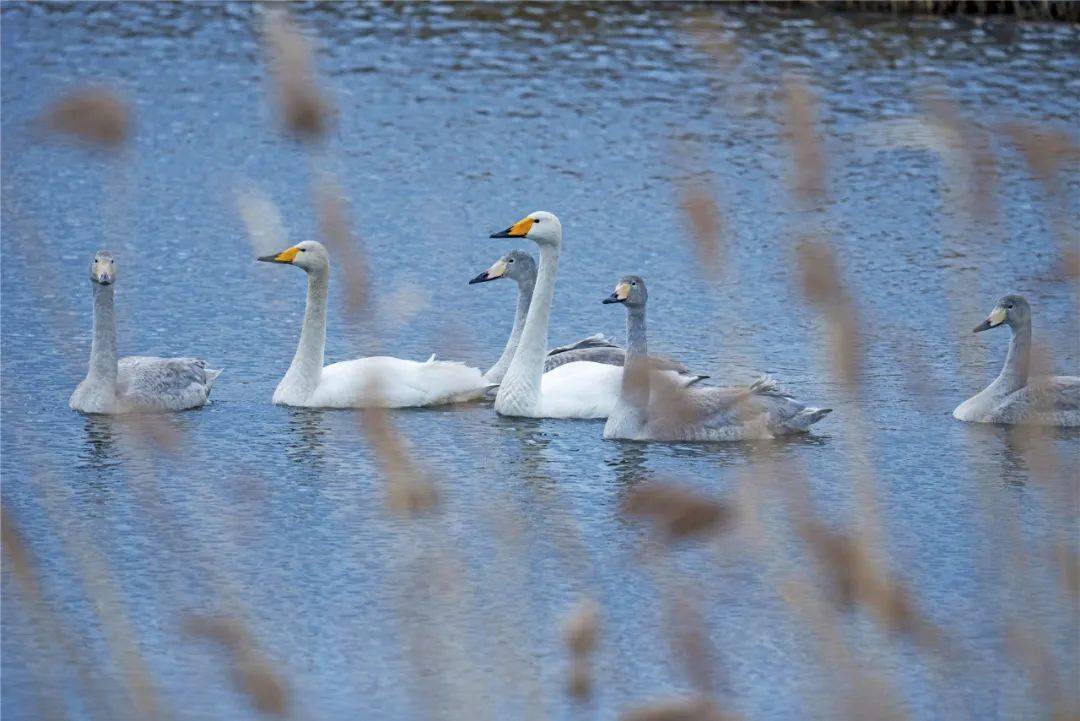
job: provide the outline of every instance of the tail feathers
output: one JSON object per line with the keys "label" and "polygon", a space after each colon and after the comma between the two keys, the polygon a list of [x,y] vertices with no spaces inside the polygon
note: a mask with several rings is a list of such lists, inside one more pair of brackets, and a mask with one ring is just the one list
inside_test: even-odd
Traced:
{"label": "tail feathers", "polygon": [[223,371],[223,369],[205,369],[207,391],[208,395],[215,381]]}
{"label": "tail feathers", "polygon": [[827,415],[832,412],[832,408],[819,408],[807,407],[794,416],[786,425],[794,431],[807,431],[809,427],[823,418]]}
{"label": "tail feathers", "polygon": [[760,395],[767,395],[791,398],[792,396],[780,386],[776,379],[767,375],[763,375],[752,382],[748,389],[750,393]]}

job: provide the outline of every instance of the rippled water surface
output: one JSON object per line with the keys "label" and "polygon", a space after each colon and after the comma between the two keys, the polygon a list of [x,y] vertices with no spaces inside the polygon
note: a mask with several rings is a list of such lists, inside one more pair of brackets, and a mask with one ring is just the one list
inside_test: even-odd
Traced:
{"label": "rippled water surface", "polygon": [[[874,544],[932,622],[946,629],[962,655],[932,662],[902,640],[892,644],[858,613],[842,625],[859,667],[888,690],[872,696],[917,718],[1017,718],[1047,696],[1019,669],[1007,631],[1017,617],[1045,633],[1075,699],[1077,619],[1051,576],[1022,580],[1009,574],[1013,535],[1037,549],[1076,544],[1075,497],[1056,494],[1063,480],[1076,489],[1077,434],[1053,432],[1039,454],[1001,428],[964,426],[949,413],[998,372],[1008,333],[969,333],[1004,292],[1022,291],[1034,305],[1034,335],[1060,373],[1080,371],[1075,286],[1064,280],[1055,211],[1075,224],[1077,167],[1067,165],[1054,203],[1000,127],[1012,121],[1076,136],[1080,51],[1076,27],[1007,21],[978,22],[713,8],[704,21],[730,49],[720,62],[700,51],[680,7],[393,5],[296,8],[319,49],[319,71],[338,113],[319,162],[341,180],[367,261],[373,303],[362,313],[348,313],[340,281],[332,289],[327,361],[381,352],[422,360],[432,353],[487,368],[500,353],[514,309],[511,284],[466,285],[510,245],[487,237],[535,208],[557,212],[566,231],[550,339],[560,344],[597,331],[622,338],[623,309],[599,304],[621,273],[637,272],[650,282],[650,345],[724,381],[744,381],[769,371],[803,399],[836,408],[811,436],[769,445],[641,445],[602,441],[602,422],[501,419],[486,405],[393,412],[391,420],[438,476],[442,511],[430,521],[391,516],[376,459],[351,411],[287,410],[269,400],[295,349],[305,294],[299,270],[257,263],[236,205],[237,193],[263,193],[280,207],[288,243],[317,236],[310,155],[280,133],[268,90],[255,6],[163,5],[3,5],[2,430],[3,509],[33,555],[40,604],[4,570],[2,709],[5,719],[104,718],[132,705],[126,690],[148,678],[157,715],[186,719],[249,718],[254,712],[229,676],[224,652],[184,630],[191,615],[225,613],[241,618],[288,684],[296,718],[612,718],[639,700],[694,688],[667,639],[672,597],[690,599],[700,608],[714,662],[709,678],[724,706],[753,719],[835,714],[839,681],[812,620],[801,614],[784,484],[807,484],[806,503],[838,528],[864,521],[881,532]],[[150,453],[132,440],[139,421],[81,416],[66,407],[89,354],[91,303],[86,264],[99,246],[117,256],[120,353],[195,354],[224,369],[209,407],[168,418],[183,444],[175,453]],[[657,557],[646,551],[646,529],[619,511],[628,491],[657,476],[734,501],[754,494],[760,513],[718,540]],[[864,337],[864,381],[851,398],[831,379],[824,317],[803,297],[795,264],[796,241],[812,232],[835,246]],[[35,119],[58,94],[90,81],[117,88],[133,106],[135,137],[116,157],[51,141]],[[931,91],[951,96],[967,129],[991,137],[991,202],[970,219],[951,163],[912,131]],[[784,132],[783,78],[801,74],[816,96],[826,159],[826,201],[800,211],[789,190],[793,160]],[[594,698],[583,706],[567,701],[561,618],[578,598],[597,598],[603,619]],[[687,178],[707,185],[722,205],[731,238],[718,281],[702,270],[678,191]],[[876,502],[866,505],[852,488],[869,488]]]}

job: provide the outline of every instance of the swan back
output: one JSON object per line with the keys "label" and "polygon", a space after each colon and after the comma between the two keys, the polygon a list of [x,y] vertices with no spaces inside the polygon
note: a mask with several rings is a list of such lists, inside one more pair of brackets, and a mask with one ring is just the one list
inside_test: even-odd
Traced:
{"label": "swan back", "polygon": [[218,369],[207,369],[204,361],[196,358],[167,358],[140,356],[122,358],[118,364],[118,376],[117,393],[120,404],[133,411],[154,411],[183,410],[200,406],[207,402],[214,383],[222,371]]}
{"label": "swan back", "polygon": [[434,356],[423,362],[384,356],[373,356],[331,364],[323,368],[319,384],[311,395],[302,402],[293,404],[311,407],[353,408],[358,407],[419,407],[471,400],[482,397],[487,386],[479,369],[457,362],[435,360]]}

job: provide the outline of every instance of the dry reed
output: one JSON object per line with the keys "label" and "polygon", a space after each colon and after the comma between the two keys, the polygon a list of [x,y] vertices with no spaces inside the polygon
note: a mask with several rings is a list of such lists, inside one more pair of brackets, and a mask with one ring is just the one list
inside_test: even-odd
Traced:
{"label": "dry reed", "polygon": [[[725,501],[674,484],[655,482],[629,489],[622,512],[649,522],[660,541],[707,540],[744,531],[761,552],[762,566],[776,565],[779,571],[762,573],[821,640],[820,662],[866,682],[864,689],[842,686],[826,691],[845,696],[841,705],[858,717],[896,717],[890,681],[860,668],[865,652],[840,632],[843,613],[862,608],[894,639],[912,640],[921,652],[940,650],[944,632],[922,617],[909,587],[896,579],[872,532],[837,533],[818,519],[804,494],[810,480],[763,462],[747,475],[737,511]],[[440,500],[430,473],[414,457],[386,410],[370,409],[358,413],[359,425],[387,482],[387,501],[392,512],[424,519],[430,525],[406,524],[408,537],[423,549],[419,561],[405,569],[433,610],[452,602],[456,611],[473,601],[465,571],[448,556],[430,552],[420,541],[441,542],[431,513]],[[667,600],[668,640],[699,694],[655,701],[621,714],[626,721],[714,721],[733,717],[719,710],[713,686],[717,672],[709,627],[699,607],[691,602],[670,559],[645,558],[660,567],[659,584]],[[836,378],[853,392],[861,381],[862,352],[856,303],[843,284],[843,260],[821,232],[808,233],[796,249],[796,273],[803,295],[823,313],[829,328],[830,367]],[[325,137],[332,115],[330,102],[316,84],[310,44],[281,11],[269,11],[264,28],[283,125],[292,134],[310,141]],[[233,617],[190,617],[184,624],[189,633],[218,643],[228,653],[233,682],[262,714],[289,715],[294,704],[284,672],[257,648],[247,627]],[[791,189],[796,204],[818,208],[827,202],[827,157],[818,129],[816,99],[803,80],[788,79],[783,87],[785,132],[793,158]],[[96,549],[89,546],[75,560],[128,681],[135,715],[166,716]],[[349,311],[369,310],[367,278],[358,240],[352,233],[343,191],[313,156],[313,195],[322,234],[343,272]],[[87,89],[61,100],[45,115],[52,130],[109,148],[120,147],[132,132],[129,110],[109,91]],[[1063,166],[1076,160],[1078,150],[1067,134],[1016,124],[1002,126],[1045,189],[1055,214],[1067,206]],[[1028,672],[1053,718],[1076,717],[1075,678],[1057,667],[1047,639],[1018,626],[1007,635],[1011,652]],[[724,266],[728,231],[721,207],[706,186],[682,185],[678,193],[700,263],[710,277],[718,278]],[[593,662],[599,643],[600,607],[586,599],[569,611],[563,631],[571,662],[567,689],[581,700],[594,691]],[[464,629],[413,626],[409,642],[420,661],[436,664],[440,684],[426,689],[467,688],[463,654],[456,653],[449,639],[471,641]],[[959,144],[965,174],[974,175],[968,213],[984,222],[996,214],[997,177],[987,138],[983,134]],[[1064,493],[1074,503],[1061,511],[1066,518],[1075,515],[1076,483],[1067,479],[1069,464],[1055,455],[1048,434],[1020,426],[1006,436],[1031,465],[1033,479],[1064,479]],[[1013,551],[1018,569],[1041,561],[1050,565],[1072,612],[1080,595],[1080,573],[1071,539],[1059,539],[1038,553],[1027,553],[1017,531]],[[46,611],[34,560],[6,508],[0,509],[0,526],[6,563],[32,604]],[[784,531],[773,527],[759,486],[777,487],[790,483],[791,524],[817,563],[800,569],[785,546]],[[129,429],[149,459],[155,454],[176,456],[185,441],[183,427],[151,417]],[[840,482],[864,489],[856,495],[856,514],[869,527],[877,516],[871,489],[875,467],[860,460]],[[968,124],[952,104],[940,99],[930,103],[930,114],[943,136],[956,140]],[[654,392],[671,414],[691,419],[693,411],[680,390],[653,379]],[[1074,234],[1064,214],[1057,227],[1066,271],[1075,279],[1080,265]],[[732,43],[705,35],[698,42],[716,57],[732,63]],[[165,512],[148,476],[139,503],[152,514]],[[856,413],[846,429],[861,440],[870,437],[870,426]],[[252,229],[265,206],[242,200],[242,213]],[[400,608],[404,621],[415,621],[420,611],[406,598]],[[57,529],[75,512],[52,502]],[[574,535],[573,520],[558,518],[560,536]],[[803,579],[817,581],[829,603],[817,603],[813,585]],[[519,548],[522,542],[507,531],[500,545]],[[563,538],[568,554],[585,550]],[[858,440],[864,458],[873,452],[867,441]],[[528,662],[512,654],[508,657],[529,672]],[[432,696],[428,708],[438,709],[440,699]],[[418,677],[427,670],[419,661],[414,669]],[[510,622],[483,614],[492,624]],[[264,238],[276,231],[251,231]]]}
{"label": "dry reed", "polygon": [[690,537],[703,536],[726,530],[733,521],[733,513],[727,506],[718,501],[691,490],[668,484],[654,483],[632,489],[623,505],[623,510],[627,515],[638,516],[650,520],[658,532],[668,540],[678,540]]}
{"label": "dry reed", "polygon": [[270,53],[272,70],[276,85],[282,120],[286,129],[299,137],[309,140],[320,139],[326,132],[330,121],[331,107],[315,83],[314,61],[309,43],[282,10],[270,8],[266,12],[264,26],[264,41]]}
{"label": "dry reed", "polygon": [[131,123],[130,112],[124,102],[110,89],[88,87],[76,90],[55,103],[46,114],[45,120],[48,127],[55,132],[69,135],[109,149],[117,149],[131,133]]}

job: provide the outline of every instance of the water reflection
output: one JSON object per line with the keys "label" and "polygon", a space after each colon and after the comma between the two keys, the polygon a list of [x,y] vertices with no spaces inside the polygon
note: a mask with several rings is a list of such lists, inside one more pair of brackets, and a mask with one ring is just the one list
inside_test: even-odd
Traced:
{"label": "water reflection", "polygon": [[645,444],[631,442],[617,442],[616,457],[606,462],[616,473],[616,480],[621,492],[628,490],[632,487],[648,480],[649,472],[645,464],[647,453]]}
{"label": "water reflection", "polygon": [[[857,443],[874,450],[874,472],[896,497],[882,503],[882,526],[898,530],[936,615],[958,619],[959,633],[1000,647],[990,618],[966,612],[997,580],[983,571],[986,528],[977,516],[987,487],[1044,476],[1039,453],[996,428],[969,430],[916,406],[938,404],[934,386],[912,397],[896,370],[895,324],[879,322],[911,296],[956,313],[942,283],[976,258],[943,258],[939,162],[923,153],[891,152],[862,157],[847,146],[865,121],[912,116],[923,79],[948,80],[968,113],[1068,122],[1076,40],[1070,29],[1016,23],[1022,47],[934,21],[826,13],[820,22],[770,11],[658,6],[412,5],[320,5],[296,15],[319,39],[320,67],[341,111],[329,150],[355,207],[378,298],[421,276],[415,258],[439,257],[439,268],[428,280],[448,312],[420,313],[391,341],[411,358],[439,350],[448,313],[476,330],[469,359],[495,358],[505,343],[511,309],[462,285],[494,251],[475,240],[507,214],[547,206],[567,219],[567,253],[551,328],[553,343],[601,330],[621,336],[621,319],[601,314],[595,292],[616,272],[644,267],[655,280],[658,339],[694,368],[768,361],[809,402],[836,398],[818,354],[823,329],[801,307],[784,234],[807,220],[782,202],[787,150],[777,133],[776,80],[789,69],[844,68],[813,78],[834,158],[829,229],[867,321],[867,395],[856,400],[876,423],[862,439],[845,433],[846,403],[814,435],[743,444],[644,444],[601,441],[602,423],[498,418],[490,408],[392,412],[394,425],[443,480],[444,516],[406,524],[373,502],[377,474],[353,412],[273,407],[245,378],[279,379],[281,357],[265,348],[295,348],[294,323],[268,324],[259,308],[300,316],[303,301],[250,261],[250,249],[236,236],[228,175],[207,181],[207,168],[247,168],[302,233],[311,230],[310,198],[296,178],[297,153],[280,143],[266,108],[252,6],[6,7],[4,63],[5,133],[40,113],[54,93],[86,77],[119,78],[138,104],[139,127],[140,217],[154,223],[118,229],[133,238],[124,307],[137,310],[121,328],[125,351],[183,348],[225,360],[218,406],[164,420],[80,417],[65,406],[75,377],[49,364],[59,332],[40,332],[42,302],[85,331],[89,321],[83,258],[101,242],[101,164],[53,143],[28,143],[4,157],[4,226],[12,228],[9,199],[37,225],[51,264],[47,294],[19,292],[39,267],[20,253],[3,266],[5,501],[19,518],[34,518],[41,486],[18,480],[22,470],[44,465],[88,499],[95,482],[112,491],[109,522],[87,526],[88,541],[106,550],[133,629],[163,627],[153,590],[191,583],[190,564],[158,564],[150,552],[180,519],[196,547],[218,548],[222,528],[238,532],[227,561],[242,603],[266,623],[258,632],[282,658],[321,659],[296,688],[313,718],[342,717],[362,702],[339,691],[341,677],[354,677],[392,717],[406,716],[410,697],[386,569],[427,572],[409,560],[449,542],[470,577],[492,580],[475,589],[485,608],[524,609],[534,614],[516,642],[528,674],[556,647],[557,614],[575,600],[566,579],[598,578],[611,656],[634,660],[622,674],[610,674],[595,715],[614,718],[618,699],[671,685],[669,654],[649,651],[641,632],[655,619],[656,599],[623,549],[640,541],[643,525],[618,521],[619,495],[654,478],[691,485],[717,498],[742,489],[780,494],[764,470],[804,469],[811,497],[848,516],[847,481]],[[720,622],[750,640],[732,649],[732,672],[748,717],[794,718],[818,676],[769,610],[776,600],[768,583],[739,569],[703,569],[686,563],[687,582],[716,583],[740,598]],[[998,295],[988,285],[1036,283],[1048,328],[1069,328],[1070,287],[1038,279],[1054,251],[1029,174],[1012,155],[999,169],[1015,231],[982,257],[973,296]],[[698,277],[672,190],[682,170],[670,155],[684,135],[729,201],[732,273],[722,288]],[[195,659],[154,669],[164,697],[192,699],[191,717],[244,718],[227,688],[208,694],[189,673]],[[945,312],[916,327],[926,377],[950,379],[966,367]],[[8,646],[15,618],[5,623],[5,717],[30,717],[35,678],[20,665],[37,646]],[[701,10],[738,55],[723,74],[676,25]],[[177,238],[191,237],[195,254],[217,248],[246,263],[209,266],[174,283],[160,259],[177,257]],[[49,587],[80,618],[95,618],[69,559],[56,553]],[[328,340],[327,358],[352,357],[368,336],[342,317]],[[1037,502],[1001,506],[1025,532],[1060,524]],[[1055,483],[1076,466],[1074,434],[1053,441]],[[134,639],[152,657],[171,657],[166,637],[151,632]],[[219,323],[192,309],[205,298],[237,311]],[[339,652],[342,638],[354,643],[386,680]],[[26,523],[27,542],[48,547],[55,530]],[[633,238],[610,233],[612,198]],[[932,718],[937,705],[914,698],[912,716]],[[161,492],[160,516],[146,518],[146,497]],[[511,152],[527,135],[542,147],[530,155]],[[999,707],[974,703],[972,716],[992,716]],[[404,620],[422,618],[407,597]],[[780,692],[760,679],[791,679]],[[1060,360],[1075,368],[1075,343]],[[446,626],[459,627],[452,603]]]}
{"label": "water reflection", "polygon": [[324,427],[323,411],[318,409],[302,408],[289,408],[289,424],[290,435],[295,438],[294,442],[286,443],[285,453],[291,461],[314,468],[321,468],[326,462],[326,431]]}
{"label": "water reflection", "polygon": [[85,441],[80,460],[80,467],[88,466],[96,468],[116,467],[120,462],[113,417],[102,415],[87,415],[84,419],[83,427],[85,435]]}
{"label": "water reflection", "polygon": [[496,416],[492,424],[494,432],[513,438],[513,450],[504,461],[512,470],[512,476],[528,482],[543,481],[550,484],[550,473],[544,468],[547,461],[545,454],[551,446],[551,440],[544,428],[545,423],[544,419],[518,417],[512,418]]}
{"label": "water reflection", "polygon": [[[1001,438],[1000,477],[1003,483],[1018,487],[1027,485],[1029,481],[1033,480],[1052,487],[1063,486],[1076,475],[1077,457],[1074,442],[1080,438],[1080,429],[1019,426],[992,426],[993,436]],[[1058,443],[1065,443],[1063,451],[1058,451]]]}

